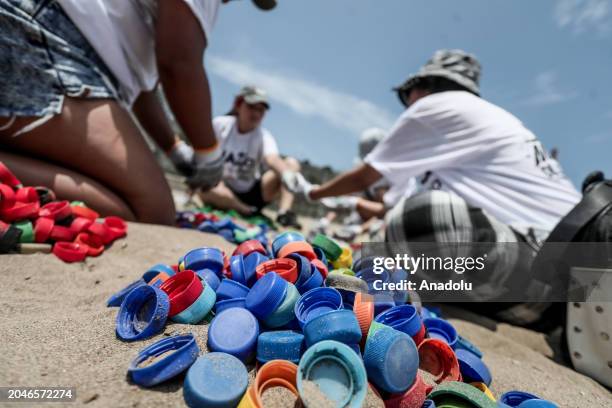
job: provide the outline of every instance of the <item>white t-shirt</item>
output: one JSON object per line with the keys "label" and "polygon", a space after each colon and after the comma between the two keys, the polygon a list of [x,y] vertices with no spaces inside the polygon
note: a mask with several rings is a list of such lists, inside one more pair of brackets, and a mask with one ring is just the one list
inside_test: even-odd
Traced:
{"label": "white t-shirt", "polygon": [[[152,90],[158,80],[155,52],[155,24],[158,2],[164,0],[58,0],[60,5],[96,51],[119,82],[118,97],[130,106],[141,92]],[[189,7],[199,22],[208,41],[216,19],[221,0],[183,0]]]}
{"label": "white t-shirt", "polygon": [[482,209],[523,234],[532,227],[540,238],[545,237],[557,223],[580,200],[580,196],[572,184],[564,175],[558,162],[551,158],[532,132],[510,113],[472,94],[462,91],[449,91],[429,95],[418,100],[401,115],[390,132],[364,160],[393,184],[400,184],[410,177],[419,177],[423,189],[439,189],[454,192],[469,204]]}
{"label": "white t-shirt", "polygon": [[239,133],[235,116],[220,116],[213,119],[213,126],[217,139],[221,144],[225,158],[223,181],[233,190],[240,193],[248,192],[261,176],[261,169],[264,157],[270,155],[277,155],[279,151],[275,140],[271,133],[261,126],[247,133]]}

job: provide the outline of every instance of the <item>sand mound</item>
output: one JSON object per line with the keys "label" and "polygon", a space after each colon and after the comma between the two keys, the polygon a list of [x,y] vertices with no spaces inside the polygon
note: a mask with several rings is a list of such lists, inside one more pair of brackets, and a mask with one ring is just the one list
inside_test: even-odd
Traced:
{"label": "sand mound", "polygon": [[[229,252],[233,246],[219,237],[194,231],[131,223],[127,239],[119,240],[99,258],[89,258],[82,264],[65,264],[51,255],[0,255],[0,274],[2,293],[0,298],[3,314],[0,324],[0,386],[68,386],[77,388],[77,405],[113,407],[184,406],[182,394],[182,377],[148,390],[141,389],[126,380],[127,366],[139,350],[164,335],[192,332],[197,337],[201,350],[206,350],[206,325],[189,326],[171,323],[167,326],[165,333],[143,342],[125,343],[115,338],[114,327],[117,308],[105,308],[106,299],[113,293],[139,277],[149,267],[158,262],[172,263],[189,249],[199,246],[217,246]],[[481,347],[494,378],[493,391],[497,395],[510,388],[530,391],[557,402],[564,407],[597,407],[612,406],[611,394],[593,381],[553,362],[546,354],[546,343],[540,335],[503,325],[497,326],[496,332],[471,323],[453,320],[461,334]]]}

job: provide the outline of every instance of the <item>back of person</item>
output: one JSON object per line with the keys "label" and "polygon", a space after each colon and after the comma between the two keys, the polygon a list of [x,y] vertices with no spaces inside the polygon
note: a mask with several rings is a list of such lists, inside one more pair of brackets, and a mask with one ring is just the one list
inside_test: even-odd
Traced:
{"label": "back of person", "polygon": [[532,227],[538,238],[544,239],[557,222],[579,201],[580,196],[571,183],[564,175],[558,162],[550,157],[537,138],[516,117],[499,107],[471,93],[464,91],[446,91],[425,96],[417,101],[401,115],[390,135],[402,135],[401,149],[396,149],[398,144],[382,143],[382,148],[393,145],[396,150],[376,151],[370,161],[383,156],[387,167],[392,170],[396,163],[401,168],[398,177],[420,176],[421,188],[428,190],[435,189],[452,192],[463,198],[468,204],[482,209],[524,235]]}

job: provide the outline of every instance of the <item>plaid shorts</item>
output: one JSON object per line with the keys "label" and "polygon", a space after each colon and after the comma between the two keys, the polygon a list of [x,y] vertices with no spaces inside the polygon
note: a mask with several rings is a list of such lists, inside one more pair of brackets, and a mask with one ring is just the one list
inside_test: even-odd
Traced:
{"label": "plaid shorts", "polygon": [[116,98],[116,81],[104,63],[89,43],[55,0],[0,0],[0,117],[32,116],[41,118],[36,124],[40,124],[61,111],[65,96],[88,98]]}
{"label": "plaid shorts", "polygon": [[[487,260],[491,273],[479,289],[480,295],[487,298],[494,299],[500,294],[512,273],[519,268],[530,268],[538,248],[525,254],[525,246],[504,244],[526,242],[524,237],[481,209],[471,206],[464,200],[455,194],[438,190],[432,190],[401,200],[387,215],[386,242],[406,242],[410,248],[410,242],[461,243],[478,243],[478,251],[486,250]],[[458,254],[453,252],[453,256],[478,256],[469,252]],[[469,246],[463,246],[464,250],[469,251]]]}

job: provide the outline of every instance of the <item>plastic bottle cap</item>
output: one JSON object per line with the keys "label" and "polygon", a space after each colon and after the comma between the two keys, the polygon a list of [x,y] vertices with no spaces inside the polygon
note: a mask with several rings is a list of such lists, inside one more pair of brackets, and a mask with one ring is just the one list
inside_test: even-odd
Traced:
{"label": "plastic bottle cap", "polygon": [[328,268],[326,264],[326,263],[319,259],[311,260],[311,264],[319,271],[323,278],[324,279],[327,277],[328,273]]}
{"label": "plastic bottle cap", "polygon": [[53,241],[62,241],[66,242],[74,240],[76,234],[68,227],[63,226],[55,224],[50,233],[49,238]]}
{"label": "plastic bottle cap", "polygon": [[187,308],[196,301],[196,300],[201,294],[204,288],[200,280],[192,270],[186,270],[171,277],[162,284],[160,288],[162,290],[168,294],[170,301],[169,317],[173,317]]}
{"label": "plastic bottle cap", "polygon": [[414,382],[418,371],[419,359],[417,348],[412,338],[405,333],[386,327],[384,327],[369,335],[366,341],[363,359],[370,381],[386,392],[395,393],[404,393]]}
{"label": "plastic bottle cap", "polygon": [[172,321],[185,324],[196,324],[203,320],[212,309],[215,304],[216,298],[215,292],[209,285],[204,285],[202,292],[195,302],[181,312],[171,318]]}
{"label": "plastic bottle cap", "polygon": [[221,281],[215,272],[209,269],[203,269],[196,272],[199,277],[203,281],[208,285],[214,290],[216,291],[217,290],[219,286]]}
{"label": "plastic bottle cap", "polygon": [[484,393],[467,383],[452,381],[439,384],[432,390],[428,396],[428,398],[436,402],[436,405],[442,406],[445,399],[450,397],[451,402],[457,401],[457,404],[466,403],[460,406],[480,408],[496,408],[498,407],[497,403],[489,399]]}
{"label": "plastic bottle cap", "polygon": [[304,336],[307,348],[323,340],[334,340],[346,344],[354,344],[360,342],[362,335],[361,330],[355,314],[350,310],[343,309],[329,312],[309,320],[304,326]]}
{"label": "plastic bottle cap", "polygon": [[245,257],[255,252],[259,253],[267,257],[267,252],[261,242],[255,239],[251,239],[244,242],[237,246],[232,255],[242,255]]}
{"label": "plastic bottle cap", "polygon": [[247,296],[250,290],[248,287],[234,280],[230,279],[223,279],[218,287],[216,291],[218,300],[226,300],[236,298],[243,298]]}
{"label": "plastic bottle cap", "polygon": [[298,369],[297,382],[299,393],[306,406],[315,406],[313,401],[315,397],[312,392],[317,389],[337,406],[356,408],[361,407],[365,399],[368,387],[366,371],[360,357],[348,346],[332,340],[326,340],[318,343],[306,350],[300,361]]}
{"label": "plastic bottle cap", "polygon": [[298,332],[290,330],[283,330],[281,331],[271,331],[265,332],[259,335],[257,343],[257,353],[256,358],[261,363],[265,363],[272,360],[287,360],[297,364],[302,354],[304,347],[304,336]]}
{"label": "plastic bottle cap", "polygon": [[281,277],[291,283],[294,283],[297,279],[298,275],[297,264],[293,259],[285,258],[279,259],[274,259],[264,262],[260,264],[256,267],[256,273],[257,279],[261,279],[264,275],[271,272],[275,272]]}
{"label": "plastic bottle cap", "polygon": [[309,279],[312,274],[312,267],[310,261],[305,257],[299,254],[291,254],[286,257],[295,261],[297,266],[297,272],[298,276],[295,284],[297,288],[302,285]]}
{"label": "plastic bottle cap", "polygon": [[483,358],[483,353],[472,343],[468,340],[460,336],[459,335],[457,341],[455,344],[453,348],[456,350],[462,349],[470,352],[479,358]]}
{"label": "plastic bottle cap", "polygon": [[456,356],[458,361],[462,377],[464,382],[479,382],[490,386],[492,379],[490,371],[484,362],[469,351],[460,349],[455,351]]}
{"label": "plastic bottle cap", "polygon": [[517,407],[525,401],[532,399],[540,399],[535,395],[521,391],[508,391],[499,398],[499,402],[507,405],[511,407]]}
{"label": "plastic bottle cap", "polygon": [[362,339],[365,339],[367,337],[368,331],[374,317],[374,299],[370,294],[357,293],[354,300],[353,309],[361,330],[362,334]]}
{"label": "plastic bottle cap", "polygon": [[142,279],[138,279],[119,291],[109,297],[107,301],[107,307],[119,307],[122,303],[125,298],[131,291],[137,287],[141,286],[146,285],[145,281]]}
{"label": "plastic bottle cap", "polygon": [[298,254],[303,256],[310,260],[316,259],[317,257],[311,245],[304,241],[296,241],[285,244],[278,252],[277,255],[278,258],[283,258],[287,257],[292,254]]}
{"label": "plastic bottle cap", "polygon": [[75,239],[75,243],[80,244],[87,246],[88,250],[87,255],[94,257],[99,256],[105,249],[104,245],[101,240],[98,236],[86,233],[79,233]]}
{"label": "plastic bottle cap", "polygon": [[470,385],[471,385],[478,389],[482,392],[490,399],[495,402],[496,400],[494,396],[490,390],[487,385],[481,382],[471,382]]}
{"label": "plastic bottle cap", "polygon": [[276,256],[282,247],[291,242],[302,241],[306,241],[303,235],[297,232],[291,231],[287,231],[276,236],[272,243],[272,247],[273,255]]}
{"label": "plastic bottle cap", "polygon": [[114,238],[113,234],[108,227],[108,226],[103,223],[99,222],[93,222],[88,228],[87,232],[99,236],[104,244],[106,245],[112,242]]}
{"label": "plastic bottle cap", "polygon": [[321,287],[324,281],[323,277],[319,271],[315,266],[311,264],[310,266],[311,270],[311,274],[309,278],[302,284],[296,284],[298,291],[303,294],[312,289]]}
{"label": "plastic bottle cap", "polygon": [[446,381],[459,381],[461,375],[458,361],[454,352],[447,343],[442,340],[429,338],[424,340],[418,347],[419,361],[419,367],[435,376],[435,382],[440,383]]}
{"label": "plastic bottle cap", "polygon": [[24,220],[13,224],[13,228],[14,227],[21,230],[20,243],[34,243],[34,232],[32,223],[28,220]]}
{"label": "plastic bottle cap", "polygon": [[167,294],[157,288],[146,285],[137,287],[128,293],[121,305],[116,320],[116,333],[119,338],[125,341],[131,341],[144,339],[152,336],[163,330],[167,319],[170,306],[170,301]]}
{"label": "plastic bottle cap", "polygon": [[[38,213],[39,217],[51,218],[57,221],[62,220],[71,216],[72,214],[72,209],[68,201],[56,201],[48,203],[41,207]],[[36,192],[36,201],[38,200],[38,196]]]}
{"label": "plastic bottle cap", "polygon": [[246,307],[256,316],[261,319],[264,319],[273,313],[283,301],[287,290],[288,282],[274,272],[270,272],[256,282],[246,297]]}
{"label": "plastic bottle cap", "polygon": [[[75,217],[71,223],[70,225],[70,229],[75,235],[87,231],[89,227],[93,222],[92,220],[86,218],[80,217]],[[46,218],[40,218],[43,219],[48,219]]]}
{"label": "plastic bottle cap", "polygon": [[0,183],[0,210],[8,209],[14,206],[16,201],[15,194],[14,190],[9,186],[5,184]]}
{"label": "plastic bottle cap", "polygon": [[384,324],[395,329],[403,332],[412,337],[417,335],[421,329],[422,323],[415,307],[408,304],[395,306],[388,309],[376,316],[375,320],[380,323]]}
{"label": "plastic bottle cap", "polygon": [[170,278],[170,276],[164,272],[160,272],[147,284],[150,286],[161,287],[162,284]]}
{"label": "plastic bottle cap", "polygon": [[284,326],[295,318],[294,309],[296,303],[300,296],[300,294],[294,285],[290,283],[287,283],[286,295],[278,307],[264,320],[264,324],[268,327],[272,328],[276,328]]}
{"label": "plastic bottle cap", "polygon": [[450,345],[448,346],[454,347],[455,343],[457,342],[458,336],[456,329],[448,322],[442,319],[438,318],[428,318],[423,320],[423,324],[424,324],[429,334],[429,338],[435,338],[440,339],[444,341]]}
{"label": "plastic bottle cap", "polygon": [[255,352],[257,339],[259,335],[259,324],[256,318],[248,310],[240,308],[231,308],[223,311],[215,316],[210,325],[208,332],[208,345],[210,350],[224,352],[232,355],[244,362],[249,361]]}
{"label": "plastic bottle cap", "polygon": [[[136,384],[146,387],[150,387],[174,377],[187,369],[194,363],[197,358],[199,353],[199,349],[193,334],[186,334],[162,339],[150,345],[139,352],[137,356],[131,363],[128,369],[128,374]],[[139,367],[140,364],[150,359],[158,357],[165,354],[165,356],[144,367]]]}
{"label": "plastic bottle cap", "polygon": [[115,216],[109,216],[104,219],[104,223],[107,227],[111,233],[113,240],[126,236],[127,232],[127,224],[121,217]]}
{"label": "plastic bottle cap", "polygon": [[143,276],[144,281],[148,283],[154,278],[161,272],[165,272],[168,276],[172,276],[176,274],[174,270],[168,265],[159,263],[153,266],[146,271]]}
{"label": "plastic bottle cap", "polygon": [[197,248],[190,251],[184,256],[185,269],[195,270],[210,269],[216,272],[219,277],[222,277],[222,273],[224,266],[223,252],[216,248],[205,247],[201,248]]}
{"label": "plastic bottle cap", "polygon": [[212,352],[198,358],[188,371],[184,382],[183,393],[186,404],[191,407],[223,408],[237,406],[248,386],[248,373],[243,363],[238,359],[226,353]]}
{"label": "plastic bottle cap", "polygon": [[291,362],[283,360],[271,360],[260,367],[256,375],[253,385],[249,391],[250,396],[255,406],[263,408],[262,396],[267,389],[274,387],[282,387],[291,391],[294,395],[298,396],[296,380],[298,369],[297,365]]}
{"label": "plastic bottle cap", "polygon": [[301,328],[311,319],[322,314],[335,310],[339,310],[343,308],[342,295],[335,288],[329,288],[322,287],[312,289],[302,295],[296,303],[294,311]]}
{"label": "plastic bottle cap", "polygon": [[256,270],[257,266],[269,260],[267,256],[262,254],[258,252],[254,252],[243,258],[243,263],[244,271],[244,275],[246,283],[246,286],[252,287],[257,280],[256,275]]}
{"label": "plastic bottle cap", "polygon": [[71,205],[72,211],[72,213],[76,216],[85,218],[93,221],[100,217],[99,213],[81,204],[75,204],[74,201]]}
{"label": "plastic bottle cap", "polygon": [[334,261],[340,257],[342,253],[342,248],[334,241],[323,234],[319,234],[315,236],[312,242],[312,246],[321,248],[325,253],[327,257],[330,261]]}
{"label": "plastic bottle cap", "polygon": [[216,303],[215,308],[216,313],[218,314],[227,309],[234,308],[242,308],[246,309],[246,298],[242,297],[243,298],[236,298],[219,301]]}
{"label": "plastic bottle cap", "polygon": [[245,272],[244,263],[244,259],[243,255],[237,254],[239,255],[233,255],[230,259],[229,264],[230,262],[230,268],[232,279],[240,284],[248,286],[246,279]]}
{"label": "plastic bottle cap", "polygon": [[343,274],[336,274],[330,273],[325,280],[325,286],[329,287],[333,287],[340,290],[344,290],[349,292],[356,293],[360,292],[363,293],[368,293],[369,289],[366,282],[356,277]]}
{"label": "plastic bottle cap", "polygon": [[88,251],[88,247],[82,244],[75,243],[69,242],[56,242],[53,246],[52,252],[60,259],[67,263],[74,262],[78,262],[82,261],[86,258]]}
{"label": "plastic bottle cap", "polygon": [[549,401],[540,399],[533,399],[522,402],[518,407],[519,408],[557,408],[559,407],[555,404]]}
{"label": "plastic bottle cap", "polygon": [[402,394],[391,394],[385,401],[385,408],[411,408],[435,407],[435,405],[423,405],[426,399],[428,388],[427,384],[423,380],[421,376],[417,371],[416,379],[407,391]]}

